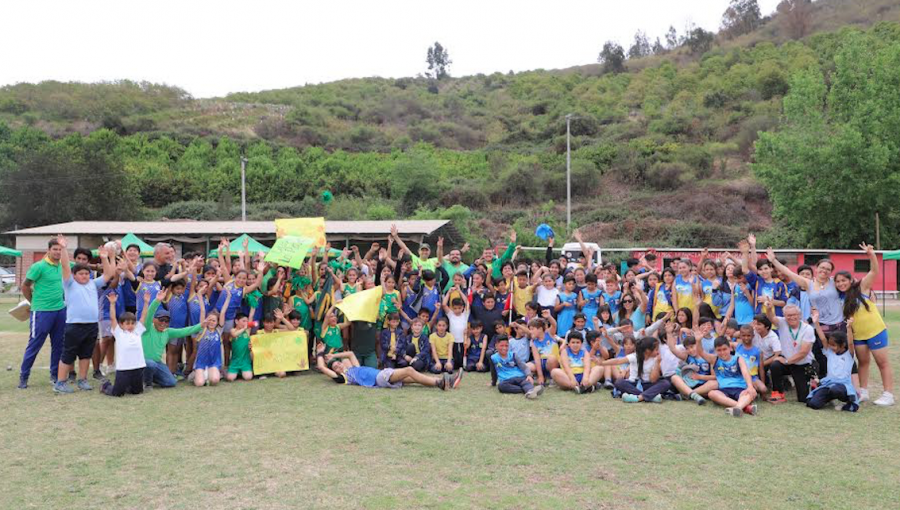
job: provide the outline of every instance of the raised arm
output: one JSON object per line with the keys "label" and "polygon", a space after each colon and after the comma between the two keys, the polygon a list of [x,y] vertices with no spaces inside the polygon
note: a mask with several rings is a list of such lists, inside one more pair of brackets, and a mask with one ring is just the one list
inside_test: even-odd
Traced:
{"label": "raised arm", "polygon": [[870,262],[870,269],[866,276],[861,280],[860,289],[864,296],[868,295],[874,283],[879,272],[879,266],[877,257],[873,246],[865,243],[861,243],[860,248],[866,252]]}
{"label": "raised arm", "polygon": [[62,249],[61,254],[60,263],[62,271],[62,280],[64,283],[72,277],[66,237],[61,234],[57,236],[57,240]]}
{"label": "raised arm", "polygon": [[407,252],[412,258],[413,254],[402,239],[400,238],[398,229],[396,225],[392,223],[391,228],[391,238],[400,247],[401,253]]}
{"label": "raised arm", "polygon": [[114,331],[117,327],[116,306],[116,302],[118,297],[116,292],[110,292],[107,296],[109,303],[110,329]]}
{"label": "raised arm", "polygon": [[758,257],[755,234],[750,233],[752,234],[748,234],[747,240],[748,240],[750,250],[750,254],[749,263],[751,268],[755,271],[757,260],[758,262]]}
{"label": "raised arm", "polygon": [[810,281],[803,277],[792,271],[786,266],[779,261],[776,257],[773,249],[769,247],[766,252],[767,258],[779,272],[786,275],[803,290],[808,290],[810,286]]}
{"label": "raised arm", "polygon": [[582,236],[579,230],[574,231],[574,237],[579,244],[581,250],[585,257],[586,261],[586,269],[588,272],[592,268],[593,254],[593,250],[587,247],[583,240]]}

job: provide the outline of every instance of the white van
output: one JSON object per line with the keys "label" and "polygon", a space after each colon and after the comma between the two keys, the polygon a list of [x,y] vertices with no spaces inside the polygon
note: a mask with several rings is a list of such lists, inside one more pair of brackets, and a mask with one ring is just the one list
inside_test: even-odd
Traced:
{"label": "white van", "polygon": [[[578,266],[578,258],[582,256],[581,245],[577,243],[567,243],[563,246],[562,251],[569,261],[568,264],[568,268],[572,269]],[[597,243],[583,243],[593,251],[593,266],[599,266],[602,260],[601,253],[601,249]]]}

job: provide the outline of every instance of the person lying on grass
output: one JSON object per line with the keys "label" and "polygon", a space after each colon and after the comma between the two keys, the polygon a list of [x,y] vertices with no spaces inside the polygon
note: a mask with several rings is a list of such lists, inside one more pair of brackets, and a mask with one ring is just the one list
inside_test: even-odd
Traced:
{"label": "person lying on grass", "polygon": [[408,384],[415,383],[425,386],[438,388],[442,390],[456,389],[459,385],[464,371],[460,368],[454,376],[446,372],[438,377],[427,376],[416,371],[410,367],[395,369],[388,368],[381,370],[360,365],[355,355],[352,351],[333,354],[324,354],[321,350],[317,355],[317,364],[319,371],[337,383],[374,388],[401,388],[404,383]]}

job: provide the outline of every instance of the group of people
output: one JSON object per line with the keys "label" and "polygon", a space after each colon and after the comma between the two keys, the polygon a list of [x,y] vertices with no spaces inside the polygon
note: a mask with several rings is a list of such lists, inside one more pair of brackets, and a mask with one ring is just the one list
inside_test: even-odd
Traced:
{"label": "group of people", "polygon": [[[51,379],[54,391],[63,394],[91,390],[90,366],[104,393],[116,396],[176,385],[180,379],[197,386],[253,378],[253,337],[278,331],[305,330],[317,371],[339,383],[392,389],[411,382],[444,390],[458,388],[464,372],[486,372],[499,391],[537,399],[549,386],[583,395],[604,388],[627,403],[687,400],[703,405],[710,399],[734,416],[758,413],[758,401],[781,404],[792,386],[798,401],[818,410],[835,401],[835,408],[855,412],[869,397],[869,371],[872,357],[881,373],[884,391],[873,403],[886,406],[894,403],[887,330],[870,293],[879,267],[871,245],[860,245],[871,260],[869,273],[859,281],[847,272],[836,272],[830,259],[791,270],[770,249],[760,257],[752,234],[739,244],[737,253],[711,258],[704,249],[697,263],[682,258],[663,268],[654,253],[625,261],[622,275],[614,265],[597,263],[590,247],[575,233],[582,253],[575,259],[554,255],[552,237],[542,260],[522,259],[513,231],[505,250],[485,249],[470,266],[462,261],[469,247],[446,251],[439,237],[434,258],[427,243],[413,253],[393,228],[385,244],[375,243],[364,253],[356,245],[341,251],[314,248],[300,269],[274,266],[246,248],[233,254],[224,238],[215,257],[190,252],[177,259],[171,245],[157,244],[152,260],[142,261],[139,246],[103,245],[95,258],[85,248],[76,248],[71,262],[65,237],[50,239],[47,257],[30,267],[22,290],[32,306],[30,336],[22,365],[19,388],[27,388],[31,367],[47,336],[51,338]],[[377,287],[381,297],[376,322],[350,321],[338,308],[346,296]]]}

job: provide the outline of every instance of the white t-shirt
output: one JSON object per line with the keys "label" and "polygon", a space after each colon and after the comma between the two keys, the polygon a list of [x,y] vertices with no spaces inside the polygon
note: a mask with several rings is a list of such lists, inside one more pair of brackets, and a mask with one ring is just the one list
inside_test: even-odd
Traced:
{"label": "white t-shirt", "polygon": [[[662,344],[660,347],[661,359],[661,363],[660,365],[662,377],[670,377],[676,374],[676,372],[681,360],[670,350],[667,344]],[[684,351],[683,347],[676,345],[676,349],[681,352]]]}
{"label": "white t-shirt", "polygon": [[[801,350],[803,343],[813,344],[815,340],[815,336],[813,328],[808,324],[801,321],[798,329],[791,329],[784,318],[776,317],[778,332],[778,337],[780,341],[782,356],[787,360]],[[811,363],[814,358],[811,347],[806,356],[794,364],[801,365]]]}
{"label": "white t-shirt", "polygon": [[548,289],[542,284],[536,288],[536,301],[543,307],[556,306],[556,301],[559,291],[557,288]]}
{"label": "white t-shirt", "polygon": [[753,345],[759,348],[763,359],[765,360],[773,356],[776,351],[780,351],[782,350],[780,341],[778,335],[775,331],[770,330],[768,334],[764,337],[760,337],[757,333],[754,332],[754,336]]}
{"label": "white t-shirt", "polygon": [[469,311],[467,310],[458,316],[452,311],[447,314],[449,322],[449,331],[454,339],[454,343],[464,343],[467,329],[469,315]]}
{"label": "white t-shirt", "polygon": [[[641,376],[641,380],[644,382],[650,382],[650,376],[656,364],[656,357],[652,357],[644,360]],[[636,382],[638,373],[637,366],[637,353],[627,354],[625,358],[629,364],[629,380],[632,382]]]}
{"label": "white t-shirt", "polygon": [[145,330],[145,326],[141,323],[137,323],[133,331],[127,332],[118,325],[113,331],[113,335],[115,339],[115,365],[117,371],[130,370],[146,367],[142,346],[141,337]]}

